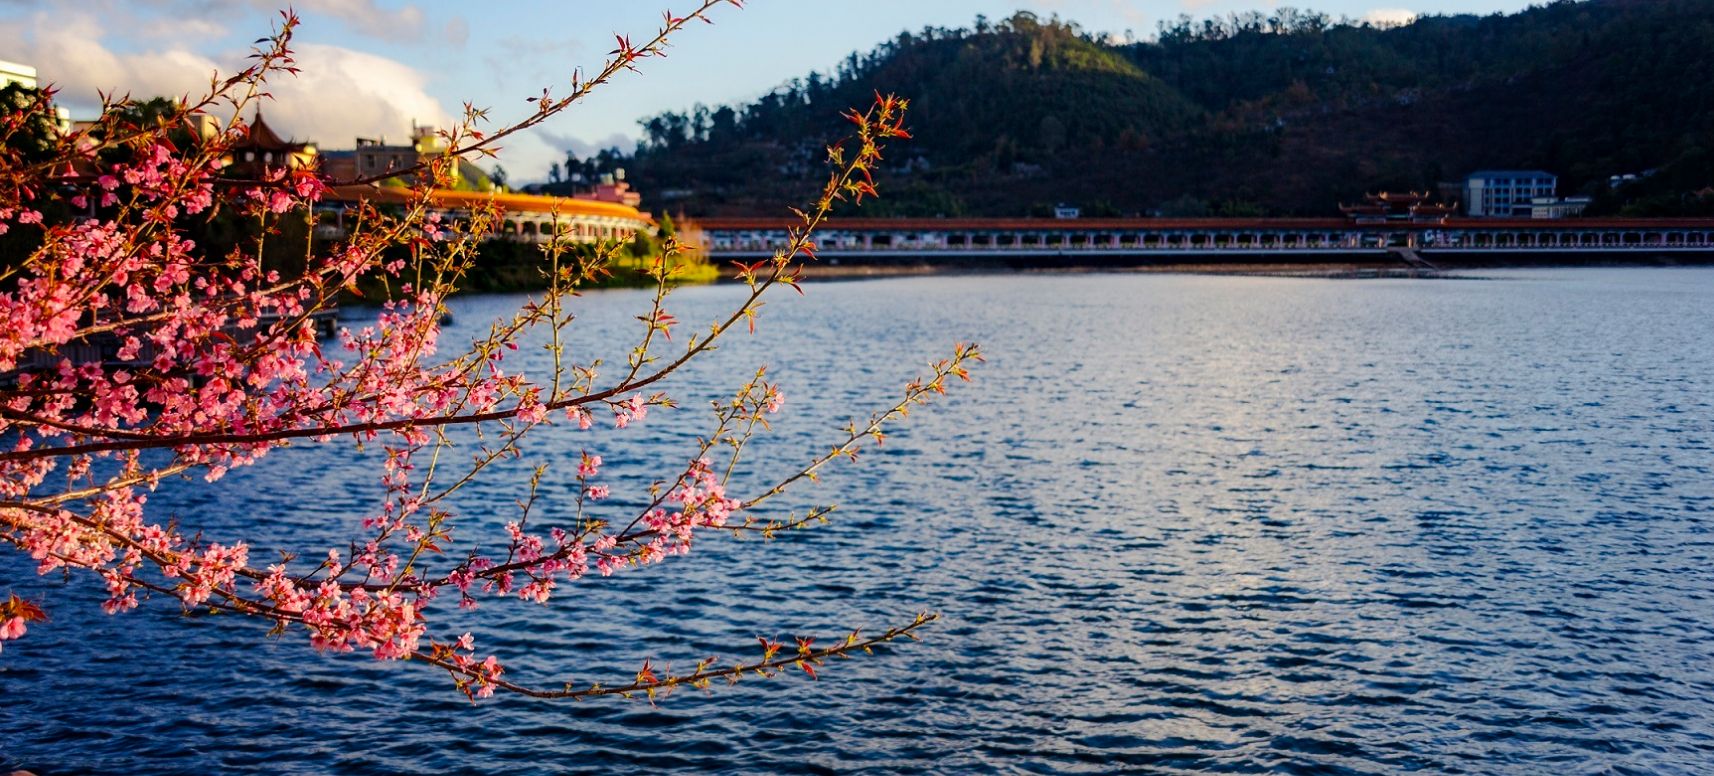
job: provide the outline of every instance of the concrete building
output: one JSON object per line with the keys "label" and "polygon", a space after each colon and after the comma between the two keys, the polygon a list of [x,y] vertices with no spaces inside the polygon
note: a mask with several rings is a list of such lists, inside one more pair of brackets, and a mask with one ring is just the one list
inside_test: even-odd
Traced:
{"label": "concrete building", "polygon": [[36,68],[30,66],[3,60],[0,60],[0,88],[13,83],[17,83],[28,89],[34,89],[38,87],[38,74]]}
{"label": "concrete building", "polygon": [[1556,196],[1558,178],[1550,173],[1539,171],[1488,170],[1473,173],[1465,179],[1464,196],[1468,215],[1472,217],[1531,217],[1532,201],[1538,198],[1551,198]]}
{"label": "concrete building", "polygon": [[1531,219],[1560,219],[1580,216],[1592,201],[1592,197],[1569,197],[1565,198],[1545,197],[1531,199],[1530,214]]}
{"label": "concrete building", "polygon": [[640,206],[642,198],[640,193],[633,190],[625,179],[625,170],[619,169],[612,174],[604,175],[591,191],[579,195],[579,198],[600,202],[613,203],[635,208]]}
{"label": "concrete building", "polygon": [[[445,141],[433,127],[413,127],[410,145],[391,145],[383,138],[356,138],[354,150],[325,151],[321,154],[323,172],[334,181],[381,178],[413,168],[445,153],[447,149]],[[454,165],[452,172],[455,185],[463,176],[463,165]]]}
{"label": "concrete building", "polygon": [[[0,59],[0,88],[4,88],[12,84],[17,84],[26,89],[39,89],[38,70],[31,66]],[[55,120],[60,132],[66,134],[72,131],[74,125],[67,110],[62,107],[55,107]]]}

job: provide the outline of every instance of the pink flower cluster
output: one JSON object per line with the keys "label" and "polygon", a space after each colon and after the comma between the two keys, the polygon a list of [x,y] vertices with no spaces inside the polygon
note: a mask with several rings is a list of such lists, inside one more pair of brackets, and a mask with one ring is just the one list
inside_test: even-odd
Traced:
{"label": "pink flower cluster", "polygon": [[627,428],[632,422],[639,422],[645,419],[648,413],[649,403],[641,394],[636,394],[612,407],[615,414],[615,424],[617,428],[622,429]]}
{"label": "pink flower cluster", "polygon": [[[422,578],[400,579],[406,553],[449,539],[432,528],[445,514],[424,510],[410,458],[430,437],[412,423],[512,409],[524,424],[547,420],[538,388],[503,369],[503,347],[478,360],[436,361],[444,287],[402,290],[368,326],[340,331],[337,349],[324,350],[309,314],[366,273],[401,271],[398,262],[378,267],[386,236],[358,237],[297,277],[283,277],[251,252],[210,257],[181,232],[181,220],[208,211],[217,197],[215,164],[190,161],[159,141],[92,176],[94,193],[73,193],[74,205],[112,210],[45,231],[42,248],[0,297],[0,373],[12,374],[16,384],[0,400],[0,533],[36,560],[42,574],[66,567],[93,571],[107,583],[109,613],[136,607],[140,587],[169,592],[187,608],[217,606],[303,624],[320,650],[370,649],[378,658],[397,659],[413,655],[425,630],[420,607],[436,590]],[[373,533],[344,565],[334,556],[309,576],[249,569],[246,543],[214,544],[144,518],[147,494],[163,477],[194,470],[213,481],[299,435],[326,439],[341,433],[360,441],[388,438],[384,505],[364,523]],[[298,171],[247,192],[253,213],[279,214],[312,207],[326,189],[315,175]],[[102,460],[103,482],[80,495],[42,496],[56,471],[73,481],[89,478]],[[36,208],[0,207],[0,228],[41,224]],[[24,623],[8,619],[4,632],[21,636]],[[90,347],[109,349],[100,359],[77,355]],[[154,447],[171,453],[165,461],[142,454]]]}
{"label": "pink flower cluster", "polygon": [[[112,112],[90,133],[63,142],[53,165],[21,164],[19,151],[0,144],[0,234],[23,233],[39,245],[0,288],[0,539],[33,557],[41,574],[76,568],[104,580],[109,614],[130,610],[149,594],[178,601],[183,608],[234,611],[305,631],[313,648],[327,652],[367,651],[380,660],[420,659],[447,670],[473,699],[510,685],[496,656],[478,657],[472,635],[436,642],[424,614],[443,591],[456,590],[460,607],[475,607],[483,594],[546,603],[562,585],[687,554],[699,530],[725,528],[744,504],[726,493],[725,476],[705,455],[729,445],[733,460],[785,398],[760,372],[728,405],[716,405],[720,426],[676,481],[647,489],[647,506],[617,523],[601,456],[584,452],[576,462],[575,489],[561,489],[546,466],[538,469],[501,541],[473,542],[448,498],[489,466],[520,454],[521,435],[561,413],[581,431],[597,426],[592,408],[604,403],[620,430],[645,420],[651,408],[676,406],[666,395],[635,393],[666,378],[726,329],[688,343],[682,357],[660,358],[650,344],[678,322],[662,309],[663,282],[626,378],[596,387],[596,365],[555,364],[551,383],[508,371],[506,358],[530,326],[558,329],[571,321],[556,302],[574,289],[555,288],[554,304],[530,304],[462,352],[440,356],[443,302],[470,263],[473,241],[501,216],[475,207],[454,222],[433,213],[427,192],[387,212],[363,205],[347,221],[363,225],[332,245],[321,241],[304,266],[262,252],[277,224],[314,214],[327,190],[322,178],[307,170],[265,172],[259,182],[221,176],[221,163],[242,133],[237,127],[174,146],[175,121],[140,127]],[[350,549],[256,568],[249,559],[283,550],[216,538],[148,516],[149,494],[166,478],[196,475],[213,482],[289,443],[342,441],[384,453],[377,506],[354,522]],[[864,151],[832,179],[793,254],[809,252],[807,236],[836,200],[873,193],[867,171],[880,154],[876,139],[902,135],[902,104],[888,98],[860,122]],[[182,106],[176,120],[219,102],[241,113],[272,73],[293,71],[289,42],[296,19],[290,13],[250,66],[197,106]],[[316,323],[342,295],[371,293],[380,286],[386,293],[372,321],[324,336]],[[233,212],[258,231],[236,249],[215,251],[190,239],[192,223]],[[773,284],[797,284],[789,255],[744,270],[751,294],[734,316],[752,317],[763,291]],[[0,643],[21,637],[41,610],[16,598],[0,602]],[[638,48],[624,42],[603,79],[660,50],[658,41]],[[431,162],[424,178],[444,181],[456,154]],[[539,115],[502,136],[571,105],[543,97]],[[479,443],[459,449],[455,426],[475,427]],[[535,506],[558,495],[575,504]],[[645,664],[651,695],[659,681]]]}
{"label": "pink flower cluster", "polygon": [[695,530],[699,528],[721,528],[742,502],[726,495],[724,484],[706,457],[693,462],[679,485],[670,491],[664,502],[677,508],[657,507],[645,513],[640,522],[648,533],[637,540],[638,548],[634,555],[605,554],[596,564],[603,575],[610,575],[623,568],[633,559],[637,565],[646,565],[660,562],[669,556],[686,554],[690,551]]}

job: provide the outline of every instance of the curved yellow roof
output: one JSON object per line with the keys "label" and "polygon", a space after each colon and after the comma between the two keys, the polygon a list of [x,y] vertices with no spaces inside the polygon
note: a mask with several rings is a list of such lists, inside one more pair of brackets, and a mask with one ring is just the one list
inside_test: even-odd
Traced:
{"label": "curved yellow roof", "polygon": [[[644,223],[652,223],[653,219],[635,208],[626,205],[574,198],[507,193],[473,192],[437,189],[428,193],[431,200],[437,207],[452,208],[466,208],[491,202],[504,211],[517,212],[557,213],[562,215],[604,217],[632,220]],[[388,204],[402,204],[414,198],[419,192],[410,189],[366,186],[342,186],[331,188],[324,199],[336,201],[366,201]]]}

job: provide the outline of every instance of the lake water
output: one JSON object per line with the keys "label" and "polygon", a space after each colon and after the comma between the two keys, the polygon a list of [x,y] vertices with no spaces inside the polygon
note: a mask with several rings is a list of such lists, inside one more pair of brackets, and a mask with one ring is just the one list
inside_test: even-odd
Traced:
{"label": "lake water", "polygon": [[[787,410],[743,479],[758,483],[822,448],[845,419],[887,402],[918,367],[960,340],[982,341],[990,359],[973,385],[899,427],[885,446],[784,505],[843,504],[834,524],[767,543],[706,539],[691,556],[617,578],[584,580],[548,607],[489,603],[474,619],[479,643],[511,658],[510,676],[543,684],[624,680],[647,658],[681,667],[707,655],[752,656],[756,638],[883,628],[930,609],[946,615],[916,643],[825,666],[819,683],[797,676],[645,701],[543,702],[503,697],[471,706],[443,678],[416,667],[313,654],[299,634],[269,641],[255,624],[224,617],[181,618],[168,600],[116,618],[99,614],[88,580],[39,579],[19,557],[0,556],[0,588],[50,602],[54,619],[0,652],[0,765],[54,773],[556,773],[592,770],[760,772],[1699,773],[1714,769],[1714,274],[1703,269],[1491,271],[1467,280],[1331,280],[1119,274],[956,276],[819,284],[768,306],[758,337],[738,337],[671,388],[688,409],[702,406],[759,363],[770,363],[788,391]],[[170,485],[150,506],[220,536],[310,551],[343,539],[377,495],[373,471],[349,452],[293,448],[209,488]],[[593,450],[632,488],[668,471],[708,415],[684,408],[624,433],[553,430],[459,505],[471,523],[503,523],[527,466]],[[600,348],[616,363],[643,296],[619,291],[583,298],[577,354]],[[737,288],[687,289],[670,309],[687,322],[706,318],[736,299]],[[461,299],[450,341],[459,341],[516,298]]]}

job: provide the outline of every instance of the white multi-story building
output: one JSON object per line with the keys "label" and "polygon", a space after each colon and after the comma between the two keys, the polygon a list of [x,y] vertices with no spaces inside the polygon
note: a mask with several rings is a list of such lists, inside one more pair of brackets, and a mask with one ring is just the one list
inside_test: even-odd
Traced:
{"label": "white multi-story building", "polygon": [[1560,219],[1580,216],[1593,200],[1589,197],[1569,197],[1565,198],[1541,197],[1531,201],[1531,219]]}
{"label": "white multi-story building", "polygon": [[[0,59],[0,89],[16,83],[26,89],[35,89],[39,87],[38,71],[34,67]],[[73,127],[68,110],[61,107],[55,107],[55,121],[61,133],[69,133]]]}
{"label": "white multi-story building", "polygon": [[1532,203],[1539,198],[1554,198],[1557,188],[1557,178],[1550,173],[1539,171],[1497,171],[1477,171],[1465,179],[1464,196],[1468,215],[1472,217],[1531,217]]}
{"label": "white multi-story building", "polygon": [[36,68],[29,66],[0,59],[0,88],[15,82],[28,89],[38,88],[38,74]]}

